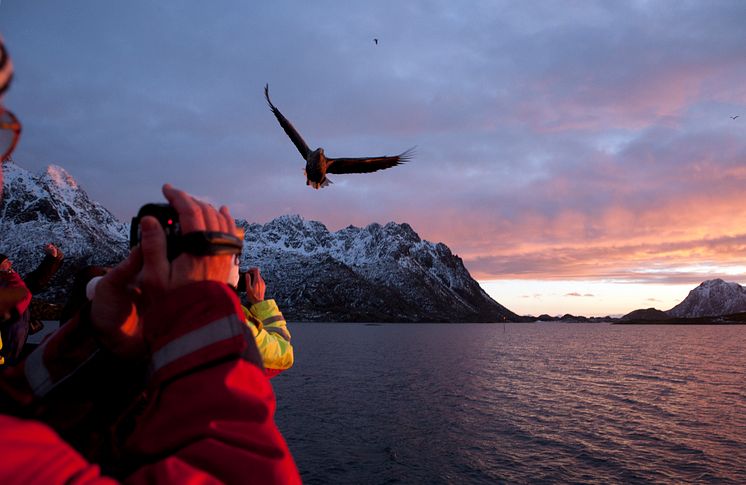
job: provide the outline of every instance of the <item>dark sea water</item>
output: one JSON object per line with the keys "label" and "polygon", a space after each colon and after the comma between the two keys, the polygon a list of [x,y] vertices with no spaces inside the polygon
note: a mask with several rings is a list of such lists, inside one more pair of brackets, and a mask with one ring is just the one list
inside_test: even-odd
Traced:
{"label": "dark sea water", "polygon": [[617,326],[601,324],[388,324],[381,325],[312,323],[291,325],[296,356],[296,367],[273,379],[278,402],[277,420],[306,483],[354,484],[421,483],[746,483],[746,326]]}

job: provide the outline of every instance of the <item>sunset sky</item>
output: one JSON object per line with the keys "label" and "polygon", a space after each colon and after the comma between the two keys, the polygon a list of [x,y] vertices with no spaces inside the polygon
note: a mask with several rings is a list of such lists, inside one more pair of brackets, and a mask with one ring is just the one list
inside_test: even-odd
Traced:
{"label": "sunset sky", "polygon": [[[126,221],[146,201],[160,200],[159,186],[167,181],[214,202],[230,206],[235,216],[262,223],[289,212],[323,222],[330,229],[387,221],[408,222],[425,240],[445,242],[496,300],[519,314],[622,314],[641,307],[671,308],[701,281],[717,277],[745,284],[746,260],[746,1],[392,1],[360,2],[130,1],[124,2],[3,0],[0,4],[0,29],[16,67],[15,83],[4,101],[25,126],[14,161],[35,172],[54,162],[69,171],[92,197]],[[269,82],[272,99],[313,148],[323,146],[330,157],[394,154],[416,145],[416,158],[406,165],[369,175],[332,175],[333,186],[317,191],[304,186],[303,161],[268,109],[261,90]]]}

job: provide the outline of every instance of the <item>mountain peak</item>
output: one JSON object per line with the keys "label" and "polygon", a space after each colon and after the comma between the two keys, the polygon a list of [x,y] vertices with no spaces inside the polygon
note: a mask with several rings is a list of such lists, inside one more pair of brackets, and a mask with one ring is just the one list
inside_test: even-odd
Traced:
{"label": "mountain peak", "polygon": [[61,167],[52,164],[36,176],[14,162],[6,162],[3,166],[5,171],[3,204],[0,213],[0,251],[13,256],[15,268],[22,274],[34,268],[42,256],[41,247],[46,243],[51,242],[59,246],[69,260],[82,259],[92,264],[108,263],[122,259],[127,252],[128,229],[108,211],[99,204],[91,200],[71,175]]}
{"label": "mountain peak", "polygon": [[286,224],[301,225],[306,221],[303,217],[298,214],[285,214],[277,217],[270,222],[275,222],[279,224]]}
{"label": "mountain peak", "polygon": [[708,317],[732,314],[746,311],[746,289],[736,282],[727,282],[719,278],[705,281],[689,292],[688,296],[680,303],[666,312],[672,317],[687,318]]}
{"label": "mountain peak", "polygon": [[719,286],[724,285],[732,285],[741,286],[736,283],[731,282],[731,283],[727,282],[720,278],[714,278],[716,279],[707,280],[703,282],[699,285],[699,287],[706,288],[710,288]]}
{"label": "mountain peak", "polygon": [[67,189],[80,190],[76,180],[63,168],[57,165],[52,164],[47,166],[43,173],[42,178],[47,180],[59,189]]}

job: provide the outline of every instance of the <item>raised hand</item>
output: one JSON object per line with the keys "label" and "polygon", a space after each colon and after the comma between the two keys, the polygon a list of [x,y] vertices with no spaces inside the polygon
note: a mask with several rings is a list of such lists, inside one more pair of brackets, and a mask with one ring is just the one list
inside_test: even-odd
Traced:
{"label": "raised hand", "polygon": [[247,299],[251,306],[264,300],[265,298],[266,286],[265,282],[261,276],[259,268],[254,267],[249,269],[245,276],[246,289]]}
{"label": "raised hand", "polygon": [[[205,256],[196,256],[185,252],[169,263],[167,256],[166,236],[157,219],[147,216],[140,221],[141,241],[126,260],[109,272],[98,284],[91,311],[91,318],[100,342],[109,350],[123,357],[143,356],[147,351],[142,330],[142,316],[170,290],[198,281],[226,282],[235,256],[228,254]],[[227,208],[222,206],[219,211],[207,203],[195,199],[185,192],[166,184],[162,193],[179,214],[182,234],[198,231],[213,231],[242,236]]]}

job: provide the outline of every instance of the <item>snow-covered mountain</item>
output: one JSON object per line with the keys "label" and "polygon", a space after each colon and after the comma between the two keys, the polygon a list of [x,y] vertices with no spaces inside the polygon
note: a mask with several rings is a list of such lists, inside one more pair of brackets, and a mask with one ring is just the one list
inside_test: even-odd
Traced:
{"label": "snow-covered mountain", "polygon": [[52,242],[61,248],[66,257],[66,269],[71,263],[107,265],[120,260],[127,255],[128,227],[117,220],[111,213],[98,203],[91,200],[85,192],[63,168],[53,165],[48,166],[42,173],[34,175],[12,162],[4,162],[3,166],[4,180],[3,200],[0,209],[0,251],[10,256],[17,271],[22,274],[32,270],[43,257],[43,244]]}
{"label": "snow-covered mountain", "polygon": [[688,296],[680,303],[666,312],[669,316],[680,318],[692,318],[727,315],[746,311],[746,289],[736,282],[726,282],[721,279],[712,279],[704,282],[689,292]]}
{"label": "snow-covered mountain", "polygon": [[[445,321],[459,322],[520,320],[518,316],[491,299],[471,277],[459,257],[453,254],[447,246],[422,240],[408,224],[372,224],[364,228],[350,227],[332,233],[320,222],[307,221],[296,215],[280,216],[264,225],[238,221],[246,231],[246,242],[241,267],[259,266],[268,284],[268,296],[277,300],[286,317],[293,320],[394,322]],[[66,254],[66,267],[62,278],[63,285],[73,270],[86,264],[110,264],[124,258],[127,253],[128,228],[98,203],[92,201],[64,169],[52,165],[43,173],[35,176],[13,163],[5,163],[4,202],[0,211],[0,252],[8,254],[21,274],[33,269],[42,257],[41,247],[47,242],[58,244]]]}
{"label": "snow-covered mountain", "polygon": [[246,231],[246,244],[242,261],[242,267],[257,266],[261,268],[271,294],[292,318],[307,320],[366,321],[494,321],[517,320],[518,316],[491,299],[471,277],[458,256],[453,255],[447,246],[422,240],[407,223],[371,224],[364,228],[351,226],[332,233],[320,222],[307,221],[296,215],[285,215],[263,225],[238,222]]}

